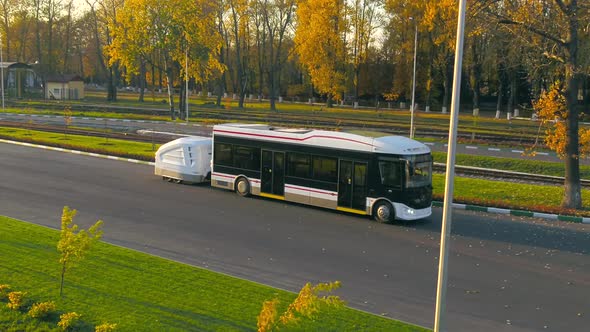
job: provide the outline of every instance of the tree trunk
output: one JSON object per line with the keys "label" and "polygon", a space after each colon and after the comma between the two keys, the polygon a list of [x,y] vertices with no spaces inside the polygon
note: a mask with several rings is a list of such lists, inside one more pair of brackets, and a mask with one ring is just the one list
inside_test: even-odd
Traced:
{"label": "tree trunk", "polygon": [[477,50],[477,38],[474,38],[471,48],[472,60],[473,62],[470,81],[473,95],[472,102],[473,100],[473,109],[479,109],[480,92],[481,70],[481,66],[479,62],[479,56]]}
{"label": "tree trunk", "polygon": [[[173,71],[172,66],[167,63],[165,64],[166,68],[166,77],[167,81],[168,99],[169,108],[171,119],[172,120],[176,120],[176,116],[174,107],[173,82]],[[169,60],[165,62],[169,62],[171,60]]]}
{"label": "tree trunk", "polygon": [[333,99],[331,95],[329,93],[327,97],[326,105],[328,108],[332,108],[333,106]]}
{"label": "tree trunk", "polygon": [[140,90],[139,97],[139,102],[144,102],[145,89],[147,84],[146,83],[146,65],[145,60],[141,59],[140,61],[140,65],[139,86]]}
{"label": "tree trunk", "polygon": [[64,280],[66,269],[66,262],[62,263],[61,279],[60,282],[60,298],[61,298],[63,294],[63,290]]}
{"label": "tree trunk", "polygon": [[517,88],[516,85],[516,76],[512,71],[510,75],[510,77],[509,96],[508,97],[506,111],[510,113],[511,112],[513,111],[516,99]]}
{"label": "tree trunk", "polygon": [[577,94],[578,82],[577,75],[571,75],[567,80],[566,90],[568,107],[567,130],[566,146],[565,169],[564,194],[562,202],[562,207],[576,209],[580,209],[582,205],[580,176],[579,161],[579,140],[578,136],[579,129],[577,103]]}
{"label": "tree trunk", "polygon": [[[578,68],[577,58],[578,46],[578,18],[574,15],[570,16],[567,48],[566,52],[567,56],[565,65],[566,87],[566,96],[568,112],[568,116],[566,120],[567,126],[565,169],[564,196],[562,202],[562,207],[568,208],[579,209],[582,207],[579,161],[579,116],[577,104],[577,97],[580,79],[581,68]],[[571,6],[575,7],[576,3],[574,0]],[[573,8],[573,13],[575,13],[577,8]]]}
{"label": "tree trunk", "polygon": [[219,107],[221,106],[222,96],[225,92],[225,73],[223,73],[221,78],[217,79],[217,91],[216,102],[216,106]]}
{"label": "tree trunk", "polygon": [[107,91],[107,100],[109,101],[116,102],[117,100],[117,89],[119,72],[117,64],[113,64],[109,69],[109,75]]}
{"label": "tree trunk", "polygon": [[179,118],[182,120],[186,120],[186,115],[185,117],[186,111],[186,96],[185,85],[181,84],[179,91],[179,108],[178,106],[179,114]]}
{"label": "tree trunk", "polygon": [[442,105],[443,109],[444,109],[448,110],[448,106],[450,101],[451,92],[452,80],[452,76],[451,74],[452,70],[452,66],[450,62],[450,59],[447,59],[447,63],[445,64],[444,71],[444,93]]}
{"label": "tree trunk", "polygon": [[269,90],[270,110],[272,111],[276,111],[276,88],[275,75],[276,75],[274,47],[273,43],[274,41],[274,34],[271,32],[269,32],[269,42],[268,46],[269,50],[269,59],[270,61],[268,75],[268,86]]}

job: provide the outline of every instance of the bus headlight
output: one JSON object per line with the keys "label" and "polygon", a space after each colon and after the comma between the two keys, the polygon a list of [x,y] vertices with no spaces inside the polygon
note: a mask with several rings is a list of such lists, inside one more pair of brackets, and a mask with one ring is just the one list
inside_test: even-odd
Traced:
{"label": "bus headlight", "polygon": [[411,208],[407,208],[406,210],[406,214],[409,215],[413,215],[415,214],[415,210]]}

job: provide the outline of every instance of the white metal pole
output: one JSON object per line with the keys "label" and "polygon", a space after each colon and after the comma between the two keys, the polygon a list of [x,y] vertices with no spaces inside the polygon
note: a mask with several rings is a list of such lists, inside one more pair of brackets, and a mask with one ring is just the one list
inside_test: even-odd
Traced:
{"label": "white metal pole", "polygon": [[410,134],[410,138],[414,139],[414,122],[415,100],[416,78],[416,73],[417,51],[417,43],[418,29],[417,20],[415,20],[415,31],[414,48],[414,52],[413,75],[412,93],[411,108],[411,115]]}
{"label": "white metal pole", "polygon": [[0,87],[2,98],[1,96],[2,102],[2,108],[3,112],[5,108],[4,86],[4,64],[2,54],[3,44],[2,39],[0,34]]}
{"label": "white metal pole", "polygon": [[185,88],[185,92],[186,116],[186,120],[187,124],[189,120],[189,102],[188,97],[189,99],[188,82],[189,78],[188,73],[188,44],[187,47],[185,51]]}
{"label": "white metal pole", "polygon": [[452,207],[454,184],[454,171],[456,148],[456,142],[460,97],[462,59],[463,55],[464,25],[466,4],[466,0],[460,0],[459,5],[454,72],[454,76],[451,109],[451,118],[449,130],[449,140],[447,157],[444,201],[439,260],[439,269],[435,315],[434,332],[438,332],[443,331],[444,325],[445,306],[447,285],[447,269],[448,249],[447,242],[450,236]]}

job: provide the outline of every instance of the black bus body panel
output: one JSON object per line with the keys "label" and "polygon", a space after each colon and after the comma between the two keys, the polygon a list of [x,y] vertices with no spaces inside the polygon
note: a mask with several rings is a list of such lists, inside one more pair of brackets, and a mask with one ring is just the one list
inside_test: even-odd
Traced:
{"label": "black bus body panel", "polygon": [[[306,187],[311,187],[328,191],[338,192],[338,206],[359,210],[366,210],[366,198],[384,198],[394,202],[403,204],[414,209],[430,208],[432,200],[432,185],[415,188],[405,188],[406,174],[402,169],[405,165],[404,155],[385,155],[381,154],[311,146],[258,140],[251,140],[214,134],[214,144],[230,144],[255,148],[261,151],[260,166],[257,170],[249,169],[243,169],[214,163],[214,170],[217,172],[237,175],[242,174],[252,178],[261,179],[263,183],[262,191],[277,195],[283,195],[285,183]],[[304,177],[293,176],[289,174],[289,164],[287,160],[290,153],[300,153],[312,156],[325,156],[338,158],[338,178],[332,182],[324,181],[309,174]],[[386,157],[390,159],[399,159],[400,175],[400,181],[399,186],[384,186],[380,176],[379,157]],[[273,166],[276,162],[283,166],[268,172],[269,168]],[[358,186],[354,186],[355,167],[359,174],[356,180]],[[273,152],[265,156],[261,153],[268,150]],[[341,174],[348,170],[350,165],[351,174]],[[352,187],[342,188],[349,185],[350,178]],[[283,155],[276,156],[277,151]]]}

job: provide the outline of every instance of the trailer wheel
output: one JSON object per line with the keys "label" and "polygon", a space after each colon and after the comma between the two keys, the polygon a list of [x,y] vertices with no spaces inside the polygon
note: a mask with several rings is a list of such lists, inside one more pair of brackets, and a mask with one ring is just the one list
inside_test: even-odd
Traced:
{"label": "trailer wheel", "polygon": [[373,216],[376,221],[383,223],[392,223],[395,218],[395,211],[393,207],[389,202],[385,201],[380,201],[375,204],[373,211]]}
{"label": "trailer wheel", "polygon": [[235,184],[235,190],[237,194],[243,197],[246,197],[250,195],[250,185],[247,179],[243,177],[239,177]]}

